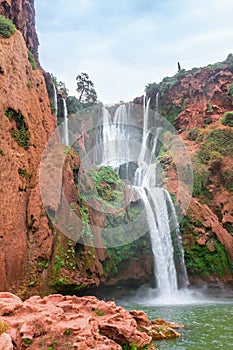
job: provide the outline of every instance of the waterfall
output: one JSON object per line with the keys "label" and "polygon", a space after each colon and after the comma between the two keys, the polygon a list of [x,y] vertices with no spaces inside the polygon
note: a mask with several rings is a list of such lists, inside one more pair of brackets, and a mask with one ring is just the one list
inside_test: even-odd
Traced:
{"label": "waterfall", "polygon": [[102,150],[101,164],[110,166],[117,171],[120,165],[126,163],[128,160],[127,155],[128,145],[127,141],[128,137],[127,129],[128,119],[128,113],[125,105],[119,106],[114,115],[113,122],[109,111],[105,108],[103,108],[103,118],[102,139],[103,143]]}
{"label": "waterfall", "polygon": [[58,109],[58,105],[57,94],[56,88],[54,84],[52,84],[53,88],[53,96],[54,110],[55,112],[54,113],[56,117],[57,120]]}
{"label": "waterfall", "polygon": [[156,94],[155,109],[156,112],[159,112],[159,90]]}
{"label": "waterfall", "polygon": [[[168,191],[159,186],[160,179],[158,177],[159,164],[157,162],[160,135],[163,131],[163,127],[158,127],[154,130],[149,128],[149,107],[150,101],[144,98],[143,109],[143,130],[141,130],[141,147],[138,152],[137,157],[137,168],[134,174],[134,187],[144,204],[146,215],[146,219],[148,224],[154,261],[154,275],[156,283],[156,292],[158,296],[166,296],[174,294],[180,288],[187,288],[188,282],[181,237],[178,221],[176,214],[175,207]],[[102,146],[102,161],[100,165],[108,165],[119,171],[121,164],[128,164],[129,160],[129,140],[135,136],[130,135],[131,131],[129,124],[130,107],[127,112],[126,105],[121,105],[116,111],[112,120],[111,116],[107,109],[103,109]],[[159,96],[157,93],[156,100],[156,108],[158,108]],[[126,181],[128,174],[128,169],[126,172]]]}
{"label": "waterfall", "polygon": [[62,131],[63,129],[61,140],[64,145],[69,146],[69,141],[68,124],[68,113],[67,108],[66,101],[63,97],[62,101],[63,103],[63,111],[64,119],[63,126]]}

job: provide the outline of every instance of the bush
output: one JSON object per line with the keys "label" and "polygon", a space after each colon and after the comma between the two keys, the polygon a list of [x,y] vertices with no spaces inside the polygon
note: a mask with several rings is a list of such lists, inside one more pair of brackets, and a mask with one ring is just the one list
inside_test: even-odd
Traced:
{"label": "bush", "polygon": [[200,129],[196,127],[191,129],[190,130],[187,136],[187,138],[188,140],[195,141],[197,138],[199,134]]}
{"label": "bush", "polygon": [[14,128],[11,133],[12,136],[18,144],[20,146],[24,148],[24,149],[28,149],[30,145],[30,141],[29,143],[30,138],[30,134],[27,126],[24,120],[24,119],[23,115],[19,112],[17,112],[13,109],[12,108],[8,108],[5,112],[5,114],[10,121],[15,121],[16,127],[16,129]]}
{"label": "bush", "polygon": [[196,164],[194,161],[194,175],[193,192],[193,196],[196,197],[205,193],[206,191],[206,187],[209,180],[209,177],[210,173],[208,167],[204,164],[202,164],[198,162]]}
{"label": "bush", "polygon": [[0,36],[4,38],[9,38],[16,32],[16,28],[12,21],[11,20],[6,18],[6,17],[0,15]]}
{"label": "bush", "polygon": [[216,129],[208,130],[203,136],[203,138],[204,142],[202,143],[200,148],[198,152],[198,157],[200,161],[206,164],[208,163],[211,157],[211,152],[218,152],[222,155],[232,155],[233,151],[233,133],[231,129],[227,129],[223,128],[225,129]]}
{"label": "bush", "polygon": [[[221,122],[223,125],[233,127],[233,112],[227,112],[223,114],[225,115],[221,118]],[[233,90],[232,93],[233,95]]]}
{"label": "bush", "polygon": [[34,56],[32,52],[30,51],[28,51],[28,59],[31,65],[33,70],[36,70],[37,68],[37,64]]}
{"label": "bush", "polygon": [[229,93],[232,97],[233,95],[233,84],[230,84],[229,89]]}

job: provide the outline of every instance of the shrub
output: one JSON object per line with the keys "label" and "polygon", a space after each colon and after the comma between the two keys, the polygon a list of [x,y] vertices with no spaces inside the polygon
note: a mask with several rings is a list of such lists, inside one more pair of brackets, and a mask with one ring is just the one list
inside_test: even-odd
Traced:
{"label": "shrub", "polygon": [[190,130],[187,136],[187,138],[188,140],[195,141],[197,138],[199,134],[200,129],[196,127],[191,129]]}
{"label": "shrub", "polygon": [[233,84],[230,84],[229,89],[229,93],[232,97],[233,95]]}
{"label": "shrub", "polygon": [[0,36],[4,38],[9,38],[16,32],[16,28],[12,21],[11,20],[6,18],[6,17],[0,15]]}
{"label": "shrub", "polygon": [[216,129],[208,130],[203,136],[203,141],[204,141],[201,145],[200,149],[198,152],[198,159],[202,162],[206,164],[208,163],[211,157],[211,152],[218,152],[222,155],[231,155],[233,152],[233,133],[231,129],[227,129],[223,128],[225,129]]}
{"label": "shrub", "polygon": [[206,186],[208,182],[210,173],[208,167],[204,164],[203,164],[198,161],[194,161],[193,164],[194,175],[193,192],[194,197],[198,196],[202,194],[206,191]]}
{"label": "shrub", "polygon": [[28,59],[31,65],[33,70],[36,70],[37,68],[37,64],[34,56],[32,52],[30,51],[28,51]]}
{"label": "shrub", "polygon": [[223,125],[233,127],[233,112],[227,112],[223,114],[225,115],[221,118],[221,122]]}
{"label": "shrub", "polygon": [[27,126],[24,120],[24,119],[23,115],[19,112],[17,112],[13,109],[12,108],[8,108],[5,112],[5,114],[10,121],[12,121],[14,120],[16,125],[16,129],[13,129],[11,133],[12,136],[18,144],[20,146],[24,148],[24,149],[28,149],[30,145],[30,141],[29,143],[30,138],[30,134]]}

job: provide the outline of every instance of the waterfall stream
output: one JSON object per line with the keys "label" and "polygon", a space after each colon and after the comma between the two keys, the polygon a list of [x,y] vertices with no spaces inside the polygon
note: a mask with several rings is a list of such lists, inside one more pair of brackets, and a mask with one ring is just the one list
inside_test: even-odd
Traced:
{"label": "waterfall stream", "polygon": [[[149,127],[150,123],[149,118],[149,107],[150,101],[144,99],[143,112],[143,127],[140,138],[141,145],[138,150],[137,159],[137,168],[134,175],[133,186],[138,193],[143,202],[146,214],[146,218],[150,233],[151,243],[154,261],[154,273],[156,284],[156,292],[158,296],[170,295],[174,294],[179,288],[186,288],[188,284],[186,269],[184,262],[184,255],[178,221],[176,214],[175,207],[168,191],[159,185],[157,157],[159,146],[158,142],[163,128],[157,127],[154,132]],[[127,109],[125,105],[120,105],[116,111],[112,120],[109,110],[103,108],[103,115],[102,138],[102,150],[101,165],[107,165],[113,167],[118,173],[122,164],[126,164],[126,169],[128,169],[129,159],[129,140],[136,136],[131,134],[130,120],[130,108]],[[159,102],[159,94],[156,97],[156,108],[158,108]],[[128,180],[128,170],[126,170],[125,179]],[[171,227],[176,227],[174,228],[171,233]]]}
{"label": "waterfall stream", "polygon": [[55,85],[53,83],[52,87],[53,85],[53,95],[54,109],[54,113],[56,117],[57,120],[58,106],[58,104],[57,93]]}
{"label": "waterfall stream", "polygon": [[67,108],[66,101],[63,97],[62,102],[63,100],[63,111],[64,117],[62,138],[61,139],[63,144],[67,146],[69,146],[69,141],[68,124],[68,113]]}

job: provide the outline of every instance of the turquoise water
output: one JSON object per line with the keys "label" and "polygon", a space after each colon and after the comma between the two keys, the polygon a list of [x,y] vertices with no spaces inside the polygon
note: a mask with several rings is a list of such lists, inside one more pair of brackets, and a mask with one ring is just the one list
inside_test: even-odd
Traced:
{"label": "turquoise water", "polygon": [[159,341],[155,341],[155,345],[158,350],[217,350],[221,349],[226,350],[233,350],[233,299],[219,299],[221,298],[212,299],[202,298],[198,300],[198,298],[191,300],[191,298],[176,300],[176,303],[171,303],[166,305],[165,300],[147,299],[147,300],[143,299],[141,305],[139,300],[130,302],[124,301],[124,306],[128,309],[140,309],[146,312],[149,318],[149,319],[158,318],[163,318],[168,321],[171,321],[186,325],[184,329],[177,330],[182,334],[182,338]]}

